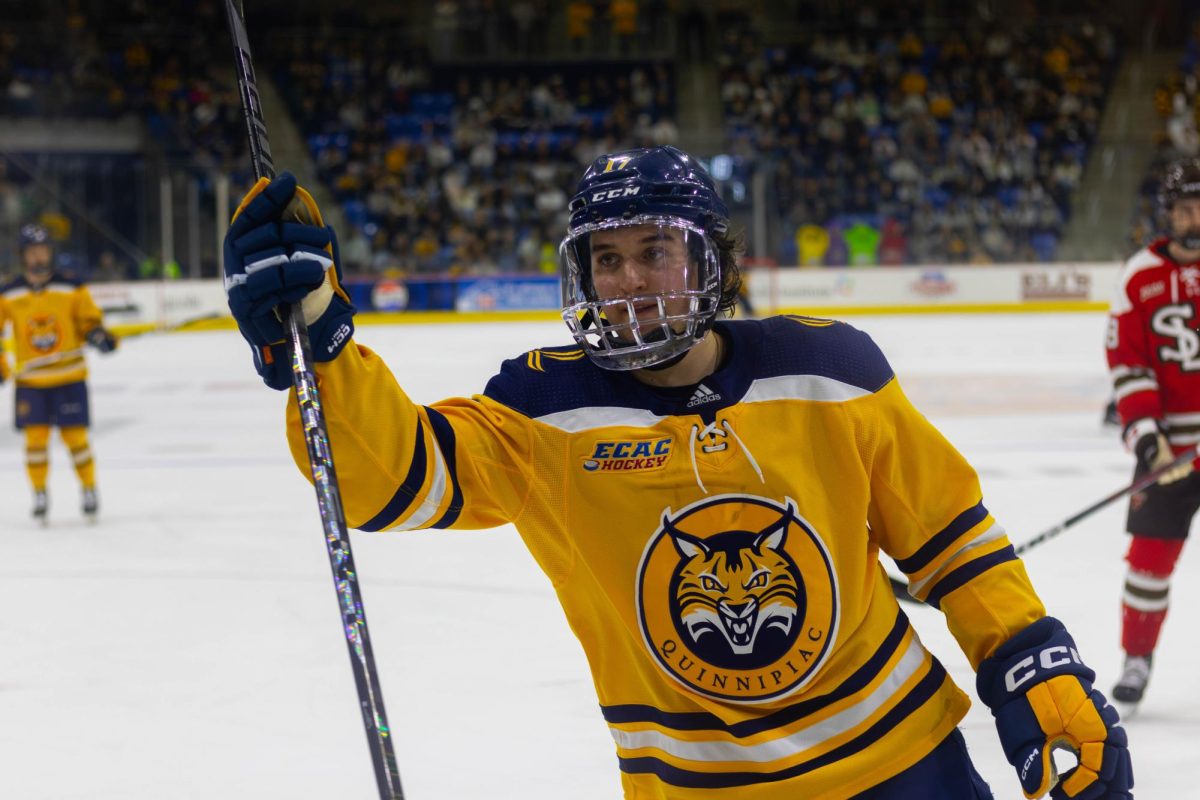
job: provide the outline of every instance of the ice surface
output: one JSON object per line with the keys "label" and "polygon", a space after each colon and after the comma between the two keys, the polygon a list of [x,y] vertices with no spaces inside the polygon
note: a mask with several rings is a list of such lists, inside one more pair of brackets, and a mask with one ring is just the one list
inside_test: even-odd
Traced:
{"label": "ice surface", "polygon": [[[245,344],[232,332],[150,335],[128,341],[112,357],[92,357],[94,434],[102,508],[98,526],[83,523],[75,479],[60,441],[52,450],[51,526],[32,527],[20,439],[11,429],[12,392],[6,385],[0,407],[0,798],[368,798],[376,795],[312,490],[293,468],[281,432],[282,396],[259,385]],[[406,795],[415,800],[494,798],[608,800],[620,796],[615,759],[580,650],[561,617],[553,593],[510,528],[492,531],[354,535],[354,547]],[[881,343],[911,397],[980,470],[987,504],[1019,543],[1128,482],[1131,460],[1099,422],[1107,394],[1101,314],[863,317],[853,320]],[[1200,554],[1185,551],[1172,590],[1172,610],[1146,702],[1129,727],[1140,799],[1196,797],[1200,779],[1200,692],[1195,667],[1200,651]],[[1120,502],[1029,553],[1026,564],[1052,612],[1066,621],[1106,692],[1117,675],[1124,508]],[[565,328],[552,323],[363,327],[358,338],[383,354],[416,401],[479,391],[502,359],[534,346],[568,342]],[[975,759],[1000,800],[1021,796],[985,711],[975,707],[963,725]],[[909,612],[925,643],[973,695],[972,674],[935,610],[915,607]]]}

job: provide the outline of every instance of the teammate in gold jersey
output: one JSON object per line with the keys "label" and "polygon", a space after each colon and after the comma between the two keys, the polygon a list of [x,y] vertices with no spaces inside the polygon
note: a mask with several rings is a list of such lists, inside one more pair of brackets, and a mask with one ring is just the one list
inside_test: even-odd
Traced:
{"label": "teammate in gold jersey", "polygon": [[[33,517],[44,525],[48,521],[48,485],[50,428],[57,426],[68,449],[82,487],[82,512],[92,521],[98,513],[95,467],[88,438],[89,408],[83,345],[87,342],[106,354],[116,348],[116,338],[102,326],[102,315],[84,284],[53,269],[53,251],[47,231],[39,225],[25,225],[20,232],[22,275],[0,287],[0,333],[9,323],[15,350],[15,425],[25,433],[26,468],[34,491]],[[5,354],[0,350],[0,383],[9,375]]]}
{"label": "teammate in gold jersey", "polygon": [[[886,359],[866,334],[835,321],[789,316],[733,322],[721,318],[737,302],[739,244],[710,177],[691,157],[672,147],[607,154],[588,167],[570,204],[570,227],[561,248],[564,316],[576,344],[538,349],[505,362],[480,395],[421,406],[410,401],[376,353],[353,339],[352,307],[342,288],[334,234],[289,174],[259,182],[243,200],[226,238],[225,268],[230,307],[268,386],[291,386],[282,327],[273,310],[280,302],[303,303],[348,520],[358,529],[480,528],[512,523],[550,580],[589,661],[602,712],[614,740],[625,796],[639,800],[966,799],[993,796],[972,765],[957,727],[970,701],[919,641],[891,592],[878,553],[889,553],[907,574],[915,597],[939,608],[978,674],[977,692],[994,713],[1002,746],[1027,795],[1112,800],[1130,799],[1133,776],[1125,735],[1062,623],[1047,615],[1003,530],[987,510],[974,470],[907,401]],[[305,449],[294,394],[285,425],[294,456],[304,469]],[[294,194],[307,205],[316,225],[280,222]],[[1049,755],[1056,746],[1078,752],[1079,765],[1059,777]]]}

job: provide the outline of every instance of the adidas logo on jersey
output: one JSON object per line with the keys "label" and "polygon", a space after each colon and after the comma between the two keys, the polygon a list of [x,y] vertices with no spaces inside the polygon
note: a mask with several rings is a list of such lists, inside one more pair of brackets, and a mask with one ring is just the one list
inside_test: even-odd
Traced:
{"label": "adidas logo on jersey", "polygon": [[721,395],[712,391],[705,384],[701,383],[687,403],[688,408],[694,407],[706,403],[715,401],[721,399]]}

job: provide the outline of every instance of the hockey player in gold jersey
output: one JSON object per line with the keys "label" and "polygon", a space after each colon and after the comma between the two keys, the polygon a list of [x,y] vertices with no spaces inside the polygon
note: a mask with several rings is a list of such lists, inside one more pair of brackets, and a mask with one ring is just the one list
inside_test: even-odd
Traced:
{"label": "hockey player in gold jersey", "polygon": [[[9,324],[15,349],[15,425],[25,433],[26,468],[34,491],[33,517],[45,525],[48,513],[47,484],[51,427],[58,427],[70,454],[82,488],[82,512],[93,521],[98,511],[95,468],[88,437],[89,415],[86,365],[83,352],[85,342],[106,353],[116,348],[116,338],[102,326],[102,315],[85,285],[75,279],[55,271],[52,264],[53,252],[47,231],[39,225],[25,225],[20,232],[21,275],[0,287],[0,332]],[[10,374],[5,355],[0,350],[0,382]]]}
{"label": "hockey player in gold jersey", "polygon": [[[914,596],[940,609],[978,675],[977,692],[995,715],[1000,742],[1027,795],[1109,800],[1130,799],[1133,778],[1125,735],[1062,623],[1047,616],[1003,530],[986,508],[974,470],[907,401],[883,354],[865,334],[840,322],[792,316],[737,322],[720,319],[736,302],[738,245],[712,181],[694,159],[670,146],[605,155],[589,166],[571,203],[569,232],[561,247],[564,318],[577,344],[536,350],[506,361],[479,396],[413,404],[378,355],[352,338],[352,308],[341,286],[336,241],[289,174],[258,183],[241,203],[226,239],[225,270],[230,306],[266,384],[281,390],[291,386],[282,326],[272,310],[281,302],[303,302],[349,524],[367,531],[514,525],[552,584],[589,661],[601,709],[614,741],[625,795],[638,800],[967,799],[993,796],[973,767],[957,725],[970,702],[916,636],[894,598],[877,556],[888,552],[908,575]],[[293,453],[303,468],[305,449],[294,392],[285,425]],[[308,205],[316,226],[279,222],[295,193]],[[1078,752],[1080,765],[1058,777],[1049,754],[1057,746]]]}

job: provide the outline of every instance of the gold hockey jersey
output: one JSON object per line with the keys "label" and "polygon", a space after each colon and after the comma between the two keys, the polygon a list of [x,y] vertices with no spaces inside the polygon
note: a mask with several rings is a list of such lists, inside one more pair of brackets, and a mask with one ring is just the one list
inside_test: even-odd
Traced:
{"label": "gold hockey jersey", "polygon": [[[85,285],[76,279],[55,272],[47,284],[36,290],[22,276],[0,287],[0,334],[10,322],[15,354],[15,377],[18,385],[39,388],[56,387],[84,380],[87,372],[83,349],[87,334],[102,323],[102,314]],[[0,370],[7,370],[6,357],[0,352]]]}
{"label": "gold hockey jersey", "polygon": [[[914,596],[940,608],[973,666],[1045,612],[1004,532],[986,510],[975,473],[957,451],[909,404],[883,355],[868,336],[846,324],[800,317],[777,318],[716,324],[732,353],[724,366],[696,386],[671,391],[645,386],[629,374],[598,369],[577,347],[548,347],[506,362],[481,395],[422,406],[411,403],[381,360],[365,346],[354,346],[316,368],[348,521],[358,529],[481,528],[512,522],[550,580],[589,661],[602,712],[616,745],[625,797],[646,800],[848,798],[897,774],[929,753],[961,720],[970,702],[921,644],[895,599],[877,556],[882,549],[908,574]],[[286,426],[294,458],[307,476],[305,446],[293,391]]]}

